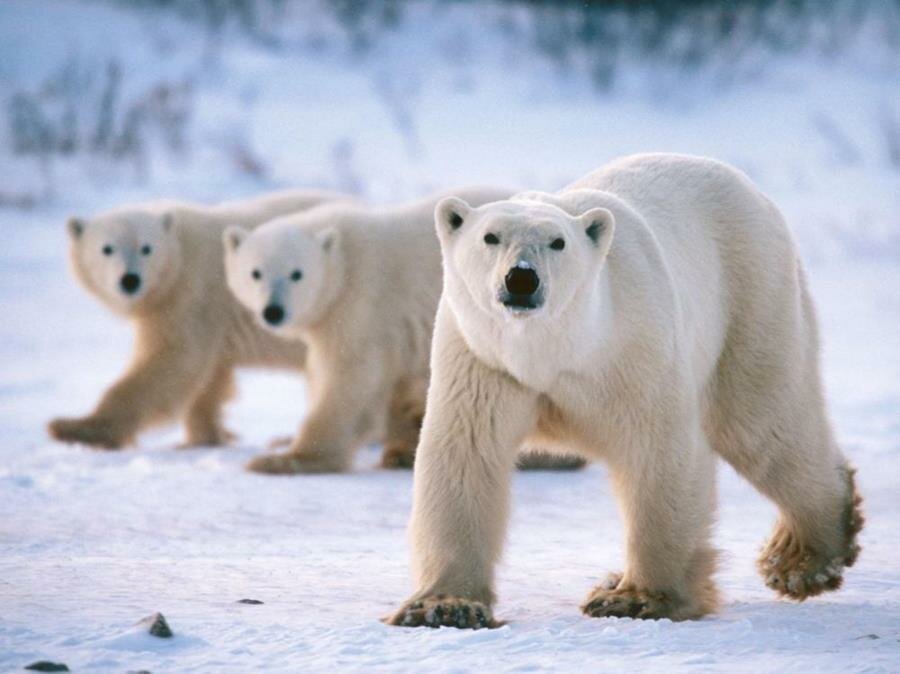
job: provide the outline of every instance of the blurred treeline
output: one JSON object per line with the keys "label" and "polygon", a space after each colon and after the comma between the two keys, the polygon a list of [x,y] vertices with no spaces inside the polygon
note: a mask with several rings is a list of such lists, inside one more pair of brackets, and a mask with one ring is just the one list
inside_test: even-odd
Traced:
{"label": "blurred treeline", "polygon": [[[416,91],[436,59],[476,66],[506,50],[510,69],[518,67],[527,79],[550,69],[549,86],[568,80],[587,81],[598,97],[641,89],[669,105],[693,85],[715,92],[766,78],[781,59],[824,60],[828,65],[896,75],[900,67],[900,0],[593,0],[577,2],[554,0],[329,0],[95,0],[102,4],[149,16],[169,16],[196,25],[205,56],[187,76],[155,73],[151,62],[142,73],[124,67],[117,58],[100,63],[90,58],[68,58],[44,81],[21,83],[3,96],[9,150],[17,157],[36,158],[51,192],[56,158],[83,156],[113,164],[129,164],[138,180],[150,173],[150,147],[176,157],[190,151],[190,129],[198,82],[215,70],[217,60],[235,37],[276,53],[298,53],[342,60],[370,70],[378,95],[415,152],[416,141],[407,99]],[[240,138],[230,142],[229,154],[242,172],[262,176],[262,163]],[[892,114],[884,114],[894,157],[900,164],[900,132]]]}
{"label": "blurred treeline", "polygon": [[211,35],[234,27],[274,49],[323,38],[311,35],[306,20],[315,14],[330,15],[343,32],[342,37],[351,50],[360,55],[399,32],[408,16],[427,7],[439,21],[441,11],[468,7],[491,10],[481,15],[513,39],[520,39],[553,60],[566,65],[584,64],[593,71],[598,87],[609,85],[613,66],[622,56],[639,54],[648,59],[660,58],[684,68],[694,68],[726,55],[733,59],[752,47],[785,53],[813,50],[824,55],[841,53],[844,43],[868,25],[884,46],[900,51],[900,0],[487,0],[320,0],[112,0],[115,4],[161,8],[203,24]]}

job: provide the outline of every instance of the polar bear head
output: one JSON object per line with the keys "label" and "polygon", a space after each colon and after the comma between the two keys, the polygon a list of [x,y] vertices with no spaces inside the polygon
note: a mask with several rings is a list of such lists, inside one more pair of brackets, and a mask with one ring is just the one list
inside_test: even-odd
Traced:
{"label": "polar bear head", "polygon": [[295,216],[286,216],[269,222],[251,232],[238,226],[229,226],[224,233],[226,278],[229,288],[241,304],[251,311],[261,326],[283,336],[299,336],[322,316],[340,286],[340,268],[341,256],[339,231],[331,226],[318,229],[304,227]]}
{"label": "polar bear head", "polygon": [[614,227],[614,217],[607,208],[593,208],[577,216],[571,215],[553,204],[528,198],[500,201],[473,208],[457,197],[448,197],[437,204],[435,214],[436,228],[441,244],[445,275],[445,291],[454,313],[472,316],[474,310],[479,314],[478,319],[505,322],[542,318],[552,320],[563,314],[579,290],[603,263],[611,245]]}
{"label": "polar bear head", "polygon": [[181,245],[175,230],[175,216],[171,213],[161,213],[139,208],[126,208],[102,214],[91,219],[75,217],[69,218],[67,225],[70,242],[70,258],[75,275],[88,290],[116,312],[129,315],[154,304],[163,298],[177,276],[181,259]]}

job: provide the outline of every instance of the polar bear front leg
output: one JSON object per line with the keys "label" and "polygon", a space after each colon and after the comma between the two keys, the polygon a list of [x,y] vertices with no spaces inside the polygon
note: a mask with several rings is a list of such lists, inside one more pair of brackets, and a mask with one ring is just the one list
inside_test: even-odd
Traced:
{"label": "polar bear front leg", "polygon": [[185,418],[186,441],[182,447],[212,447],[225,445],[237,437],[225,428],[222,421],[223,405],[235,395],[234,369],[229,365],[220,365],[214,371],[191,402]]}
{"label": "polar bear front leg", "polygon": [[[311,408],[298,433],[285,453],[265,454],[257,457],[247,464],[248,471],[271,474],[329,473],[347,472],[351,467],[355,451],[367,436],[378,414],[384,415],[386,405],[380,373],[369,368],[369,374],[356,368],[333,364],[321,370],[328,373],[315,382],[320,389],[316,393]],[[362,354],[357,359],[362,363],[372,363],[375,357]]]}
{"label": "polar bear front leg", "polygon": [[[667,443],[620,448],[610,462],[611,476],[624,520],[626,537],[626,565],[624,573],[611,575],[590,593],[581,610],[590,617],[621,617],[682,620],[697,618],[716,609],[717,593],[712,577],[715,567],[716,553],[708,543],[715,505],[715,458],[698,428],[684,433],[674,433]],[[664,433],[654,437],[663,443]]]}
{"label": "polar bear front leg", "polygon": [[[116,449],[134,442],[136,434],[146,426],[168,420],[178,414],[197,391],[198,383],[206,377],[210,367],[210,357],[202,351],[208,347],[192,348],[185,347],[185,340],[174,338],[167,341],[154,342],[150,348],[141,348],[130,369],[104,394],[93,413],[83,418],[60,418],[49,422],[48,431],[57,440],[108,449]],[[216,348],[208,348],[209,352],[214,353]]]}
{"label": "polar bear front leg", "polygon": [[446,336],[446,328],[436,330],[433,358],[433,377],[414,472],[414,499],[410,533],[416,590],[412,597],[385,621],[392,625],[473,628],[498,626],[492,615],[494,567],[500,555],[508,517],[511,476],[520,444],[536,422],[536,396],[504,374],[486,367],[468,351],[458,335]]}

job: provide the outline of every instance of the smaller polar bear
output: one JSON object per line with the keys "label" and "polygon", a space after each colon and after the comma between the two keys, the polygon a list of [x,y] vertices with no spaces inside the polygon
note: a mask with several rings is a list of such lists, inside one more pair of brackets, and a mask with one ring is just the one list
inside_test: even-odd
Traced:
{"label": "smaller polar bear", "polygon": [[[249,464],[251,470],[268,473],[341,472],[349,469],[356,449],[371,440],[389,412],[383,467],[411,467],[425,401],[432,327],[441,289],[440,247],[434,233],[433,212],[440,195],[396,207],[372,208],[354,204],[327,204],[305,212],[278,218],[252,232],[233,226],[224,231],[227,282],[235,296],[274,335],[303,340],[308,346],[307,368],[310,375],[310,411],[287,453],[260,456]],[[474,188],[460,192],[477,205],[511,196],[509,190]]]}
{"label": "smaller polar bear", "polygon": [[288,190],[245,201],[226,202],[210,207],[178,202],[159,202],[121,207],[89,219],[71,218],[67,225],[70,238],[70,262],[77,280],[112,310],[132,320],[136,330],[136,351],[128,372],[106,392],[92,413],[85,417],[53,419],[48,429],[55,439],[112,449],[134,442],[137,434],[148,426],[184,416],[187,445],[221,445],[231,437],[221,424],[222,405],[232,396],[234,367],[248,365],[302,370],[307,353],[303,343],[283,341],[258,328],[250,315],[233,300],[226,287],[222,257],[222,233],[226,226],[238,223],[250,228],[279,215],[307,209],[327,201],[348,198],[333,193],[311,190]]}
{"label": "smaller polar bear", "polygon": [[442,248],[445,280],[433,338],[432,377],[416,463],[411,535],[417,590],[389,622],[399,625],[478,627],[492,626],[493,572],[501,550],[509,507],[509,477],[517,446],[528,437],[547,445],[562,445],[607,461],[625,524],[626,566],[591,592],[581,609],[589,616],[691,619],[715,610],[718,597],[712,576],[717,558],[709,540],[715,507],[715,456],[722,457],[780,508],[780,518],[758,564],[767,586],[797,601],[840,586],[844,567],[853,565],[859,549],[855,538],[863,523],[851,468],[838,447],[827,419],[819,369],[819,346],[813,305],[792,238],[778,210],[740,172],[712,160],[672,155],[641,155],[613,162],[556,194],[526,193],[478,208],[454,197],[439,203],[435,221]]}

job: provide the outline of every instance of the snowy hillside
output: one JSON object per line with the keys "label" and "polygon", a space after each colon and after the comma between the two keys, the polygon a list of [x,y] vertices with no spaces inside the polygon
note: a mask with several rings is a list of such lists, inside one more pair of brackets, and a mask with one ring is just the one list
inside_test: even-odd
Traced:
{"label": "snowy hillside", "polygon": [[[203,14],[200,4],[7,0],[0,5],[0,455],[0,671],[16,671],[36,660],[57,660],[80,672],[414,671],[593,670],[891,672],[900,670],[900,202],[900,2],[839,2],[823,13],[808,10],[813,3],[757,3],[767,10],[718,13],[703,2],[656,35],[643,16],[617,10],[594,15],[540,3],[370,3],[383,8],[353,13],[360,3],[233,3],[257,8],[252,16]],[[755,572],[755,557],[774,520],[774,509],[724,465],[720,471],[720,515],[714,542],[725,552],[718,578],[726,602],[720,614],[692,623],[584,619],[576,607],[601,575],[622,565],[621,528],[602,466],[573,474],[523,474],[516,477],[513,526],[499,580],[497,615],[510,623],[495,631],[411,630],[384,627],[376,618],[394,609],[410,590],[405,527],[410,503],[411,475],[376,471],[377,452],[364,451],[352,475],[273,478],[245,473],[241,466],[272,437],[292,432],[304,412],[303,380],[270,373],[246,372],[228,420],[242,440],[230,450],[175,451],[180,435],[170,428],[147,434],[138,449],[106,454],[52,443],[43,428],[50,417],[87,411],[129,358],[131,331],[73,283],[66,268],[64,218],[125,201],[165,195],[215,200],[285,185],[330,186],[385,203],[456,184],[482,182],[552,190],[620,154],[654,150],[711,155],[740,166],[780,205],[796,233],[810,273],[825,336],[824,370],[837,433],[858,472],[867,518],[862,555],[839,592],[798,605],[776,600]],[[162,641],[134,630],[134,622],[157,611],[164,613],[177,636]]]}

